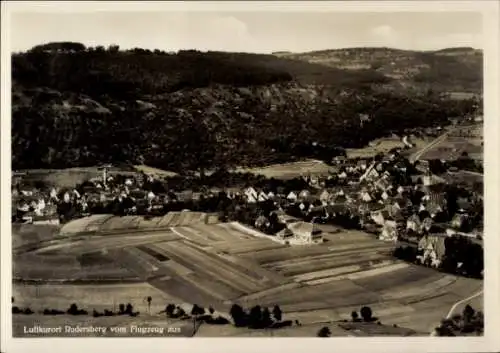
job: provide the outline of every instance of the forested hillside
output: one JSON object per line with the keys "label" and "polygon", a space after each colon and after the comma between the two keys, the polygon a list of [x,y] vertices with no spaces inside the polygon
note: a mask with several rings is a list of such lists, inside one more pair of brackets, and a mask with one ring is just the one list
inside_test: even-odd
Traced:
{"label": "forested hillside", "polygon": [[398,81],[373,68],[350,70],[270,55],[187,51],[175,53],[137,49],[122,52],[117,46],[88,48],[78,43],[52,43],[34,48],[28,52],[14,54],[12,58],[12,164],[13,169],[30,168],[61,168],[93,165],[104,162],[146,164],[175,171],[202,170],[239,165],[256,165],[305,157],[329,159],[343,147],[361,146],[374,138],[413,127],[445,123],[448,117],[471,113],[476,102],[444,100],[428,89],[419,93],[402,89]]}

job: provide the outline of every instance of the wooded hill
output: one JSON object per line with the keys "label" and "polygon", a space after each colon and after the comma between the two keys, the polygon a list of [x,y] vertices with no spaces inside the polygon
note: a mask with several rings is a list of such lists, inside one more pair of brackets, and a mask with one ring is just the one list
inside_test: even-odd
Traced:
{"label": "wooded hill", "polygon": [[[247,165],[259,165],[305,157],[314,157],[328,160],[342,148],[360,146],[375,138],[412,127],[446,123],[448,117],[470,114],[474,110],[475,100],[445,100],[439,97],[439,91],[401,89],[400,81],[372,68],[354,70],[340,68],[272,55],[187,51],[175,53],[137,49],[122,51],[116,46],[88,48],[79,43],[49,43],[12,56],[12,169],[37,168],[61,168],[96,165],[103,162],[145,164],[174,171],[199,170]],[[367,114],[368,120],[360,121],[361,114]],[[441,66],[436,72],[448,74]]]}

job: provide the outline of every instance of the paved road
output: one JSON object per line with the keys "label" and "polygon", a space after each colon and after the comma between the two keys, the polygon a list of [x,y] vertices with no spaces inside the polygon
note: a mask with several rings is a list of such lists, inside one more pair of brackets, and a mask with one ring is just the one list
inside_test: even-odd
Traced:
{"label": "paved road", "polygon": [[447,319],[451,318],[454,314],[455,311],[458,306],[471,300],[483,294],[483,290],[480,290],[480,291],[470,296],[455,303],[450,309],[446,317]]}
{"label": "paved road", "polygon": [[418,161],[421,157],[423,155],[431,149],[433,148],[444,141],[448,136],[450,132],[451,131],[448,131],[443,134],[432,141],[427,145],[420,150],[414,153],[409,159],[413,162]]}

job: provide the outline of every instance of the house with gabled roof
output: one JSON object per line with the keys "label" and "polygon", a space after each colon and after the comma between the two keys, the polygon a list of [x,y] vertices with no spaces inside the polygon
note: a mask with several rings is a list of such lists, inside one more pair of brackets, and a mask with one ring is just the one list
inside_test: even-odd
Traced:
{"label": "house with gabled roof", "polygon": [[445,255],[446,251],[445,240],[447,236],[445,234],[441,235],[428,234],[421,238],[418,244],[418,249],[422,251],[422,255],[417,257],[420,263],[424,264],[428,264],[433,267],[438,268],[440,265]]}
{"label": "house with gabled roof", "polygon": [[469,217],[467,214],[462,214],[458,213],[454,215],[451,221],[451,226],[456,229],[460,229],[467,221]]}
{"label": "house with gabled roof", "polygon": [[307,200],[311,196],[311,192],[309,190],[305,189],[301,191],[300,192],[298,196],[299,199],[303,200]]}
{"label": "house with gabled roof", "polygon": [[323,189],[319,196],[319,200],[325,205],[327,204],[329,200],[331,195],[330,192],[327,191],[329,190]]}
{"label": "house with gabled roof", "polygon": [[262,215],[260,215],[256,220],[254,224],[256,228],[260,229],[261,228],[265,226],[269,226],[269,222],[268,218]]}
{"label": "house with gabled roof", "polygon": [[243,190],[243,193],[249,203],[256,203],[258,199],[259,195],[257,191],[251,186]]}
{"label": "house with gabled roof", "polygon": [[359,179],[359,181],[368,180],[373,180],[379,177],[380,175],[379,170],[378,172],[375,166],[375,163],[372,163],[371,165],[367,167],[366,171],[363,173]]}
{"label": "house with gabled roof", "polygon": [[373,199],[373,198],[368,191],[362,191],[360,195],[360,199],[365,202],[368,203],[372,201]]}
{"label": "house with gabled roof", "polygon": [[316,224],[308,222],[298,221],[300,222],[295,222],[288,225],[288,228],[292,231],[294,235],[290,242],[296,244],[305,244],[322,243],[323,241],[322,231],[318,228]]}
{"label": "house with gabled roof", "polygon": [[396,222],[386,221],[383,226],[378,238],[381,240],[386,241],[396,242],[398,239],[398,233],[397,226]]}
{"label": "house with gabled roof", "polygon": [[379,210],[371,212],[371,218],[373,221],[374,222],[379,225],[382,226],[385,224],[386,220],[390,219],[390,214],[384,209],[380,209],[382,210]]}
{"label": "house with gabled roof", "polygon": [[392,183],[387,179],[385,178],[381,178],[374,182],[375,187],[382,191],[386,191],[390,189],[392,187]]}
{"label": "house with gabled roof", "polygon": [[421,222],[419,217],[417,214],[413,214],[407,219],[406,224],[406,229],[416,231],[414,232],[418,232],[421,226]]}
{"label": "house with gabled roof", "polygon": [[262,191],[258,194],[258,196],[257,201],[260,202],[264,202],[268,200],[268,198],[267,194]]}

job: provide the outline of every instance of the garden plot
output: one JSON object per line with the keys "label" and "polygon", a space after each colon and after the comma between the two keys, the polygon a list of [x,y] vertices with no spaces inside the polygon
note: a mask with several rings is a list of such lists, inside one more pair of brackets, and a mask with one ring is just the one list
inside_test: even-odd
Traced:
{"label": "garden plot", "polygon": [[171,232],[151,232],[149,233],[118,234],[111,236],[93,236],[86,239],[72,242],[57,244],[45,247],[36,251],[36,253],[40,254],[64,251],[68,253],[78,254],[103,249],[108,249],[131,246],[136,246],[150,243],[170,241],[180,239],[177,235]]}
{"label": "garden plot", "polygon": [[212,277],[208,277],[202,274],[197,273],[193,273],[184,277],[185,280],[189,282],[193,285],[202,290],[212,295],[221,301],[230,300],[241,296],[245,293],[217,279]]}
{"label": "garden plot", "polygon": [[400,262],[400,264],[405,265],[399,269],[393,269],[393,271],[380,274],[368,277],[355,279],[355,282],[365,288],[372,291],[382,291],[388,288],[395,289],[399,289],[399,286],[403,286],[409,283],[416,282],[425,278],[432,277],[437,273],[430,269],[424,267],[405,264],[407,263]]}
{"label": "garden plot", "polygon": [[109,255],[113,257],[117,262],[137,275],[144,280],[154,276],[161,275],[160,268],[153,262],[151,257],[149,257],[139,250],[134,248],[122,248],[118,249],[113,249],[109,251]]}
{"label": "garden plot", "polygon": [[143,230],[141,229],[147,230],[153,228],[160,228],[159,224],[162,219],[162,217],[149,217],[139,216],[139,218],[137,222],[137,228]]}
{"label": "garden plot", "polygon": [[328,175],[332,169],[331,167],[320,161],[314,160],[307,160],[301,161],[279,164],[258,168],[245,169],[241,168],[236,170],[239,172],[247,172],[266,176],[267,178],[290,179],[307,174],[320,175]]}
{"label": "garden plot", "polygon": [[384,300],[394,300],[415,301],[419,301],[427,295],[435,295],[436,291],[443,288],[448,286],[457,279],[452,276],[443,276],[443,277],[428,283],[424,284],[420,283],[416,281],[408,282],[406,285],[393,288],[393,291],[387,291],[383,294]]}
{"label": "garden plot", "polygon": [[156,278],[148,281],[148,283],[161,291],[179,299],[170,303],[177,304],[186,303],[195,303],[205,307],[212,306],[216,309],[221,310],[226,310],[228,309],[221,300],[212,295],[212,293],[194,285],[183,278],[166,276],[162,278]]}
{"label": "garden plot", "polygon": [[[281,261],[268,262],[265,266],[268,267],[274,267],[279,268],[281,267],[292,266],[296,264],[302,264],[312,260],[324,258],[337,257],[340,259],[347,256],[360,257],[365,254],[368,254],[381,256],[385,256],[385,251],[386,249],[384,244],[377,244],[369,243],[368,246],[361,245],[355,248],[351,247],[340,247],[342,246],[326,248],[325,252],[317,254],[305,254],[305,256],[298,256],[292,259],[288,259]],[[384,252],[380,253],[381,249]]]}
{"label": "garden plot", "polygon": [[16,224],[12,224],[12,249],[20,248],[29,244],[36,244],[42,242],[51,240],[56,239],[59,231],[59,226],[47,225]]}
{"label": "garden plot", "polygon": [[218,256],[222,258],[226,261],[229,262],[238,268],[242,268],[250,270],[259,276],[266,279],[271,283],[279,284],[288,282],[290,280],[285,277],[273,271],[268,270],[261,267],[253,262],[242,258],[238,256],[223,254],[218,253]]}
{"label": "garden plot", "polygon": [[320,255],[315,257],[311,257],[303,259],[299,259],[285,263],[281,263],[277,265],[265,266],[265,268],[269,268],[285,276],[294,276],[318,271],[359,264],[363,264],[369,268],[370,262],[381,261],[389,258],[384,255],[370,252],[366,252],[361,254],[347,254],[343,255],[331,254]]}
{"label": "garden plot", "polygon": [[65,234],[70,235],[85,232],[90,221],[92,221],[95,216],[90,216],[88,217],[81,218],[74,220],[73,220],[65,224],[61,229],[61,234]]}
{"label": "garden plot", "polygon": [[288,247],[266,250],[257,251],[249,253],[239,255],[246,259],[251,260],[261,265],[265,265],[280,261],[284,261],[302,257],[310,255],[315,255],[328,253],[329,251],[328,247],[321,245],[306,245],[298,247]]}
{"label": "garden plot", "polygon": [[235,242],[246,239],[256,239],[244,234],[240,231],[236,231],[229,227],[224,227],[219,224],[213,225],[197,224],[191,226],[192,231],[198,234],[203,235],[209,240],[213,242]]}
{"label": "garden plot", "polygon": [[179,236],[179,237],[199,246],[204,247],[208,246],[211,242],[208,240],[206,236],[195,231],[190,227],[174,227],[176,228],[171,228],[173,232]]}
{"label": "garden plot", "polygon": [[238,298],[238,302],[244,303],[251,302],[255,302],[257,303],[270,297],[274,298],[278,296],[283,296],[289,293],[289,291],[294,290],[302,286],[301,284],[294,282],[290,282],[292,283],[287,283],[270,288],[257,292],[252,293]]}
{"label": "garden plot", "polygon": [[195,225],[188,227],[176,227],[175,229],[183,234],[184,236],[190,240],[192,239],[195,243],[209,244],[215,242],[226,240],[215,232],[213,230],[213,226],[203,225]]}
{"label": "garden plot", "polygon": [[139,216],[123,216],[121,217],[113,217],[106,221],[100,228],[101,231],[105,231],[124,230],[137,228],[137,224],[139,220]]}
{"label": "garden plot", "polygon": [[243,239],[255,239],[255,237],[251,235],[247,234],[236,228],[230,223],[219,223],[213,228],[216,229],[219,234],[224,237],[224,240],[228,240]]}
{"label": "garden plot", "polygon": [[170,212],[168,213],[159,219],[158,223],[157,223],[159,227],[169,227],[172,222],[172,221],[177,215],[177,213]]}
{"label": "garden plot", "polygon": [[250,240],[241,240],[222,242],[218,242],[211,244],[212,247],[220,251],[226,252],[231,254],[235,254],[250,253],[256,251],[281,248],[286,246],[266,239],[261,239],[255,238]]}
{"label": "garden plot", "polygon": [[89,220],[85,229],[86,231],[93,232],[100,231],[103,224],[105,223],[113,217],[115,217],[112,215],[92,215],[88,217],[85,217]]}
{"label": "garden plot", "polygon": [[250,293],[264,288],[265,279],[258,275],[244,268],[240,268],[236,269],[233,263],[229,263],[216,255],[207,253],[181,242],[171,242],[158,245],[166,251],[173,260],[191,269],[196,273],[201,274],[209,278],[217,279],[238,290],[244,293]]}
{"label": "garden plot", "polygon": [[351,279],[363,275],[367,276],[373,275],[374,271],[379,271],[378,268],[383,270],[391,268],[394,262],[390,260],[385,260],[383,261],[376,261],[364,263],[360,265],[348,265],[330,270],[320,271],[303,275],[298,275],[304,277],[294,277],[294,280],[313,285],[331,282],[336,280],[348,278]]}

